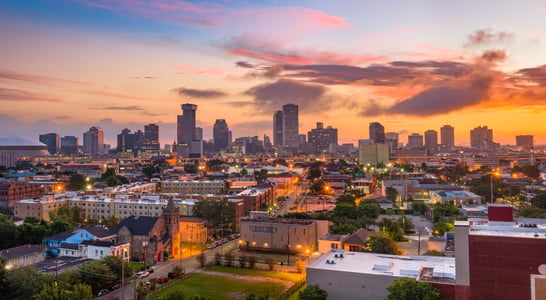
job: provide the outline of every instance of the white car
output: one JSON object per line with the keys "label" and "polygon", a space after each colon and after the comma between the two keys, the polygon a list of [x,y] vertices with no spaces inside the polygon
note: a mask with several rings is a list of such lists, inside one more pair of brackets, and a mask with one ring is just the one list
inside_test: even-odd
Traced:
{"label": "white car", "polygon": [[150,275],[150,273],[146,271],[139,271],[141,272],[137,272],[135,275],[136,278],[144,278]]}

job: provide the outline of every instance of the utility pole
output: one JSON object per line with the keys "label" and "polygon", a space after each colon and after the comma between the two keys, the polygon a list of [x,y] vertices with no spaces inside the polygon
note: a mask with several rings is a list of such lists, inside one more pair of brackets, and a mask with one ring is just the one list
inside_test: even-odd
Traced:
{"label": "utility pole", "polygon": [[290,261],[290,227],[289,226],[287,232],[288,232],[287,249],[287,265],[289,265]]}

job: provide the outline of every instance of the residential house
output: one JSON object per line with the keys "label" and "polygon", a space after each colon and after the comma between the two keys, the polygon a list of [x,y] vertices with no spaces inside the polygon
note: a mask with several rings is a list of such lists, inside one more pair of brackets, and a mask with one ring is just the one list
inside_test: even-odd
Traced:
{"label": "residential house", "polygon": [[36,245],[29,244],[2,250],[0,252],[0,257],[5,258],[7,262],[6,269],[11,269],[34,264],[45,260],[46,252],[47,248],[41,245]]}

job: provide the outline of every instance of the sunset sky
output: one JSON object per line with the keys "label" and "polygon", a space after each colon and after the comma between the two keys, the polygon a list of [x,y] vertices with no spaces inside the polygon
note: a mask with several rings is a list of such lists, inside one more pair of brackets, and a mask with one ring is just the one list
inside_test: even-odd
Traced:
{"label": "sunset sky", "polygon": [[206,138],[211,138],[215,119],[226,119],[234,137],[271,134],[273,112],[288,102],[300,106],[300,133],[305,133],[319,122],[338,128],[340,144],[368,138],[368,123],[381,122],[387,131],[401,132],[401,142],[407,143],[407,134],[438,128],[447,123],[455,126],[456,144],[469,144],[469,129],[485,124],[494,130],[494,140],[503,144],[515,144],[515,134],[533,134],[537,144],[546,144],[546,5],[544,1],[495,0],[491,1],[406,1],[343,1],[321,0],[297,1],[203,1],[195,2],[171,0],[6,0],[0,3],[0,136],[19,135],[38,139],[38,134],[53,132],[80,137],[91,126],[103,127],[108,142],[115,146],[115,136],[125,127],[134,131],[149,123],[159,123],[161,142],[172,142],[175,138],[176,115],[181,113],[180,103],[198,104],[197,121]]}

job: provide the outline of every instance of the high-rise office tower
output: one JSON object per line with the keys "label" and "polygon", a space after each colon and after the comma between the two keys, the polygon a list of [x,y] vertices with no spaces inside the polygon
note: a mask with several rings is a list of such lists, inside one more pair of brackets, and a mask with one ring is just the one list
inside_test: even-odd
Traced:
{"label": "high-rise office tower", "polygon": [[443,148],[451,149],[455,146],[454,129],[451,125],[443,125],[440,130],[441,140],[441,144]]}
{"label": "high-rise office tower", "polygon": [[421,135],[417,133],[414,133],[408,136],[408,142],[407,146],[409,149],[418,148],[422,148],[423,146],[423,135]]}
{"label": "high-rise office tower", "polygon": [[385,133],[385,140],[386,142],[389,146],[390,153],[392,153],[399,148],[399,134],[396,132],[389,132]]}
{"label": "high-rise office tower", "polygon": [[283,146],[299,147],[299,137],[298,139],[299,131],[299,118],[298,105],[292,104],[287,104],[282,106],[283,126]]}
{"label": "high-rise office tower", "polygon": [[100,154],[104,152],[104,134],[101,128],[93,126],[88,131],[83,133],[83,150],[85,154]]}
{"label": "high-rise office tower", "polygon": [[144,128],[144,140],[142,148],[142,150],[147,151],[159,151],[160,149],[159,136],[159,126],[155,124],[151,123],[152,124],[145,125]]}
{"label": "high-rise office tower", "polygon": [[528,150],[533,149],[534,145],[534,136],[532,135],[520,135],[516,136],[516,146],[521,147],[524,149]]}
{"label": "high-rise office tower", "polygon": [[78,152],[78,138],[74,136],[65,136],[60,139],[61,147],[60,149],[61,153],[66,154],[77,154]]}
{"label": "high-rise office tower", "polygon": [[315,149],[315,152],[320,153],[329,151],[329,147],[332,143],[337,146],[338,142],[338,133],[337,129],[330,126],[324,128],[322,122],[316,122],[316,129],[311,129],[308,133],[308,142],[314,145]]}
{"label": "high-rise office tower", "polygon": [[275,146],[279,146],[283,145],[283,115],[282,111],[276,111],[273,116],[273,143]]}
{"label": "high-rise office tower", "polygon": [[373,122],[369,124],[369,138],[372,142],[374,144],[384,144],[385,142],[385,135],[384,126],[378,122]]}
{"label": "high-rise office tower", "polygon": [[39,135],[39,141],[43,143],[48,146],[48,150],[50,154],[56,154],[60,149],[60,139],[58,134],[56,133],[47,133],[49,134],[45,134]]}
{"label": "high-rise office tower", "polygon": [[220,152],[220,150],[225,149],[227,148],[229,143],[228,138],[228,133],[229,131],[227,123],[225,119],[217,119],[215,122],[213,129],[213,133],[214,149],[215,152]]}
{"label": "high-rise office tower", "polygon": [[425,142],[424,143],[426,148],[430,150],[437,150],[438,144],[438,135],[437,131],[433,130],[426,130],[424,134],[424,138]]}
{"label": "high-rise office tower", "polygon": [[134,145],[134,136],[129,132],[131,131],[127,128],[126,128],[121,131],[121,133],[117,135],[117,151],[120,152],[127,152],[127,150],[132,150],[132,149]]}
{"label": "high-rise office tower", "polygon": [[480,148],[487,148],[487,144],[493,142],[493,130],[488,128],[487,126],[479,126],[470,131],[470,137],[471,147]]}
{"label": "high-rise office tower", "polygon": [[177,148],[179,155],[185,157],[189,157],[189,153],[191,152],[191,148],[192,141],[196,140],[196,113],[197,105],[193,104],[186,103],[181,105],[182,111],[182,115],[177,115]]}

